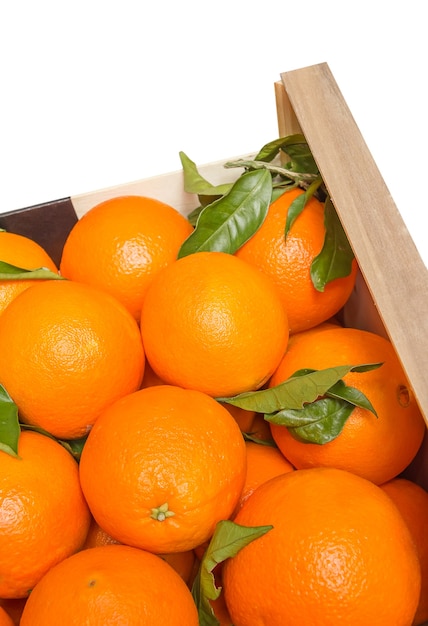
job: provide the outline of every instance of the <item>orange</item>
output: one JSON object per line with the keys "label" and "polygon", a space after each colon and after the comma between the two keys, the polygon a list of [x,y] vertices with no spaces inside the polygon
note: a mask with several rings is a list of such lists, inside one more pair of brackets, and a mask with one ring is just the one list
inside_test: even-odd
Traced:
{"label": "orange", "polygon": [[246,431],[252,440],[258,442],[264,442],[275,445],[272,436],[269,422],[264,419],[264,415],[260,413],[256,413],[252,422],[250,429]]}
{"label": "orange", "polygon": [[[46,268],[55,273],[59,272],[54,262],[45,250],[37,243],[28,237],[0,230],[0,261],[28,270],[38,269],[42,267]],[[0,313],[4,310],[9,303],[20,293],[29,287],[35,284],[35,280],[11,280],[0,280]]]}
{"label": "orange", "polygon": [[255,416],[255,412],[250,410],[246,410],[227,403],[221,403],[231,414],[234,418],[243,433],[250,432]]}
{"label": "orange", "polygon": [[357,265],[354,259],[351,273],[345,277],[336,279],[328,283],[322,292],[317,290],[312,283],[310,272],[312,261],[321,252],[325,239],[324,205],[314,197],[310,199],[302,212],[294,222],[285,239],[284,235],[289,207],[294,200],[305,192],[301,189],[294,188],[286,192],[271,204],[266,217],[260,228],[235,254],[240,258],[252,264],[271,277],[276,283],[288,313],[290,333],[298,332],[314,326],[334,316],[347,301],[353,289],[356,279]]}
{"label": "orange", "polygon": [[[172,567],[177,571],[189,587],[192,578],[195,572],[196,564],[196,553],[192,550],[181,552],[176,552],[158,555],[162,558]],[[121,543],[112,537],[98,525],[96,521],[92,517],[91,525],[82,549],[86,549]]]}
{"label": "orange", "polygon": [[60,267],[62,276],[101,288],[112,294],[125,305],[134,317],[139,320],[142,302],[147,288],[154,276],[177,257],[180,246],[193,230],[188,220],[171,206],[153,198],[133,195],[126,195],[113,198],[100,203],[89,210],[74,226],[65,242]]}
{"label": "orange", "polygon": [[247,463],[246,479],[244,485],[236,510],[235,515],[258,486],[273,477],[283,473],[289,472],[295,469],[288,460],[283,455],[278,448],[272,446],[246,441]]}
{"label": "orange", "polygon": [[193,550],[188,550],[181,552],[175,552],[158,555],[162,558],[177,572],[187,585],[190,586],[195,570],[195,564],[196,556]]}
{"label": "orange", "polygon": [[[0,605],[2,608],[11,619],[11,622],[6,622],[3,626],[19,626],[21,617],[27,598],[0,599]],[[0,625],[2,624],[0,620]]]}
{"label": "orange", "polygon": [[0,626],[14,626],[14,623],[11,616],[6,612],[6,610],[1,607],[0,608]]}
{"label": "orange", "polygon": [[[188,583],[193,572],[195,557],[193,550],[188,550],[190,551],[165,554],[159,555],[165,560],[177,571],[187,584]],[[88,533],[82,549],[86,549],[120,543],[106,532],[92,517]]]}
{"label": "orange", "polygon": [[226,604],[224,600],[224,595],[220,594],[218,598],[214,600],[210,600],[211,607],[218,622],[218,626],[233,626]]}
{"label": "orange", "polygon": [[141,330],[147,358],[155,372],[167,383],[201,391],[215,397],[228,396],[261,387],[277,367],[286,349],[289,334],[286,314],[276,288],[271,279],[235,256],[220,252],[200,252],[178,259],[156,276],[147,291],[142,310]]}
{"label": "orange", "polygon": [[91,520],[87,535],[84,543],[81,549],[87,549],[107,545],[121,543],[112,537],[97,523],[95,519],[91,515]]}
{"label": "orange", "polygon": [[400,513],[379,486],[352,473],[332,468],[314,468],[286,473],[271,479],[259,487],[246,502],[235,519],[236,523],[249,527],[271,525],[269,531],[240,550],[237,555],[224,563],[222,575],[225,600],[234,626],[265,624],[272,626],[300,626],[310,624],[321,626],[335,626],[340,624],[389,626],[393,624],[403,626],[411,624],[418,603],[421,581],[419,561],[410,533]]}
{"label": "orange", "polygon": [[149,387],[156,385],[162,385],[166,383],[155,373],[150,365],[150,363],[146,360],[143,379],[142,381],[141,388]]}
{"label": "orange", "polygon": [[0,598],[24,598],[49,568],[76,551],[83,545],[90,521],[90,514],[80,486],[77,463],[64,447],[51,438],[34,432],[25,431],[20,434],[18,445],[19,459],[0,451]]}
{"label": "orange", "polygon": [[287,379],[300,369],[321,369],[343,365],[357,365],[375,363],[384,363],[379,368],[363,373],[351,372],[344,377],[346,384],[359,390],[368,398],[377,413],[377,418],[369,409],[355,408],[338,436],[326,444],[309,443],[298,441],[285,426],[271,424],[272,436],[285,457],[297,468],[306,468],[316,466],[331,466],[351,471],[380,484],[398,475],[414,458],[424,437],[425,423],[400,362],[392,345],[387,339],[368,331],[338,327],[328,330],[302,332],[291,341],[287,352],[268,386],[274,386]]}
{"label": "orange", "polygon": [[116,399],[138,388],[143,377],[145,358],[138,325],[128,311],[113,297],[92,287],[70,281],[57,280],[38,283],[15,298],[0,317],[0,381],[17,405],[23,421],[42,428],[59,438],[77,438],[86,434],[102,410]]}
{"label": "orange", "polygon": [[34,626],[38,624],[45,626],[80,626],[87,624],[103,626],[107,624],[125,624],[129,626],[151,626],[160,620],[172,626],[198,626],[197,610],[189,589],[179,575],[162,559],[148,552],[124,545],[110,545],[82,551],[63,561],[48,572],[33,590],[23,611],[21,626]]}
{"label": "orange", "polygon": [[187,390],[172,386],[160,385],[140,390],[121,399],[106,409],[98,419],[88,437],[80,459],[80,478],[83,491],[95,519],[108,533],[120,542],[161,554],[188,551],[210,538],[218,521],[228,518],[234,510],[244,484],[246,455],[244,441],[238,426],[230,413],[211,397],[195,390]]}
{"label": "orange", "polygon": [[428,492],[419,485],[404,478],[395,478],[380,486],[393,501],[398,508],[405,521],[408,526],[416,546],[421,566],[422,584],[418,608],[413,622],[413,626],[420,626],[428,621]]}

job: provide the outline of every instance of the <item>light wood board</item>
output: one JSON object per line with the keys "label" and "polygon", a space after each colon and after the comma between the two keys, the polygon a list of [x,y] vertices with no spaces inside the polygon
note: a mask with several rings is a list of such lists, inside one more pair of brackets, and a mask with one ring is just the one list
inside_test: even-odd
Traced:
{"label": "light wood board", "polygon": [[280,86],[276,86],[279,130],[287,134],[302,131],[311,150],[349,239],[374,304],[402,363],[428,425],[428,272],[350,111],[327,64],[322,63],[281,74]]}

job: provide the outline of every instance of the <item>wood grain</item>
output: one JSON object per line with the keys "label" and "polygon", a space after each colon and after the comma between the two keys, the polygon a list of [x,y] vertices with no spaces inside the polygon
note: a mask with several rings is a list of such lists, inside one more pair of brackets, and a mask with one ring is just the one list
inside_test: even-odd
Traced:
{"label": "wood grain", "polygon": [[[372,156],[327,64],[322,63],[281,74],[281,81],[285,91],[282,97],[289,101],[312,152],[357,258],[364,280],[383,323],[402,363],[428,425],[428,272]],[[279,119],[286,127],[290,112],[279,113]]]}

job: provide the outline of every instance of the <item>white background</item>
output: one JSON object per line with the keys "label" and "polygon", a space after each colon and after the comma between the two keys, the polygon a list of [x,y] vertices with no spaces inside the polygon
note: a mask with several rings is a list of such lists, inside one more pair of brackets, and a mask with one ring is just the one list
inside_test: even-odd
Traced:
{"label": "white background", "polygon": [[278,137],[273,85],[282,72],[327,61],[425,262],[428,266],[428,244],[426,174],[428,41],[424,0],[319,1],[219,0],[109,1],[9,0],[0,4],[0,213],[180,169],[179,150],[183,150],[197,165],[259,150],[264,143]]}

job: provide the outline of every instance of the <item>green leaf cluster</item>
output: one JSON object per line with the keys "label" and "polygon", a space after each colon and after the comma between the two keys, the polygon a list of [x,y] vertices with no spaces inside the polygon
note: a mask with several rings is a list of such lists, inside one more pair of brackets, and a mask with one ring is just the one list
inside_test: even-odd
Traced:
{"label": "green leaf cluster", "polygon": [[236,168],[240,170],[235,182],[213,185],[201,175],[195,163],[183,152],[179,154],[183,170],[185,191],[198,196],[200,204],[188,217],[195,229],[181,247],[178,254],[179,258],[201,251],[220,251],[233,254],[259,229],[265,218],[270,204],[282,194],[298,186],[305,192],[290,204],[284,234],[285,239],[293,223],[313,196],[326,203],[325,218],[326,233],[323,248],[312,264],[311,276],[314,287],[321,292],[331,280],[349,275],[354,255],[327,191],[310,149],[303,135],[295,134],[272,141],[264,145],[254,158],[225,162],[224,168]]}
{"label": "green leaf cluster", "polygon": [[342,379],[351,371],[361,373],[380,367],[380,363],[357,365],[346,365],[318,370],[307,369],[299,371],[285,381],[274,387],[240,394],[229,398],[223,397],[216,399],[220,402],[263,414],[266,421],[286,427],[294,438],[305,443],[325,444],[338,437],[355,406],[369,410],[376,416],[376,411],[366,396],[356,388],[349,386]]}

